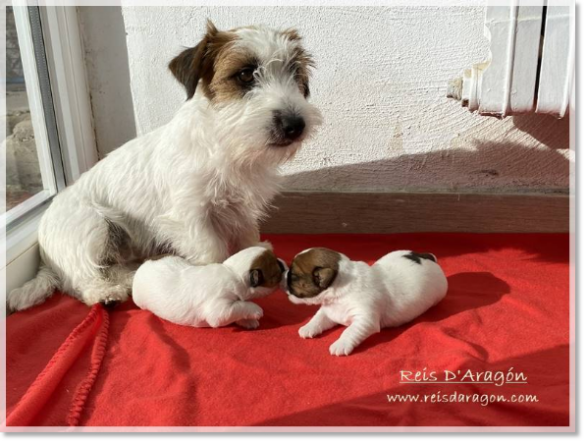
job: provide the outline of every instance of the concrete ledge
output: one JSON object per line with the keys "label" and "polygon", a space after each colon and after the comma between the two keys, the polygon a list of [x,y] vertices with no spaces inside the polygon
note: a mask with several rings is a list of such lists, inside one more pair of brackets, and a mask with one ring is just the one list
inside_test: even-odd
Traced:
{"label": "concrete ledge", "polygon": [[570,196],[561,194],[517,194],[513,195],[487,194],[451,194],[399,193],[314,193],[288,192],[277,197],[273,203],[275,208],[260,229],[265,233],[382,233],[421,232],[569,232],[569,210]]}

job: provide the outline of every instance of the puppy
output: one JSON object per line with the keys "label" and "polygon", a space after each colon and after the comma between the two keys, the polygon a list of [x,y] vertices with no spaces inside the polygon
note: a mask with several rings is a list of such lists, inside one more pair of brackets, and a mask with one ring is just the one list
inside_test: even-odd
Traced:
{"label": "puppy", "polygon": [[410,251],[395,251],[383,257],[371,267],[364,262],[352,261],[345,255],[326,248],[313,248],[302,252],[295,257],[287,274],[287,292],[290,301],[296,304],[321,304],[321,308],[307,324],[299,329],[299,335],[303,338],[312,338],[339,324],[348,326],[337,341],[330,346],[330,354],[337,356],[348,355],[368,337],[386,327],[397,327],[414,319],[443,299],[447,291],[447,280],[434,255],[426,253],[421,254]]}
{"label": "puppy", "polygon": [[269,295],[278,288],[287,267],[278,259],[271,250],[261,246],[246,248],[221,263],[202,266],[194,266],[182,258],[175,256],[167,256],[158,260],[150,260],[141,265],[136,273],[133,284],[132,295],[134,302],[143,309],[149,310],[159,317],[178,324],[197,327],[220,327],[235,323],[242,327],[249,329],[257,328],[264,311],[250,300]]}
{"label": "puppy", "polygon": [[57,288],[89,304],[121,302],[127,298],[132,285],[133,271],[127,263],[163,253],[181,256],[193,265],[219,263],[234,253],[259,242],[259,223],[279,187],[279,166],[292,157],[321,121],[318,109],[309,103],[309,78],[313,60],[303,47],[298,33],[292,30],[280,31],[254,26],[220,31],[209,21],[205,35],[197,46],[185,49],[169,63],[170,71],[185,88],[188,99],[169,124],[129,142],[102,160],[70,187],[56,196],[41,220],[38,236],[41,255],[41,268],[36,278],[8,295],[8,307],[13,310],[21,310],[42,302]]}

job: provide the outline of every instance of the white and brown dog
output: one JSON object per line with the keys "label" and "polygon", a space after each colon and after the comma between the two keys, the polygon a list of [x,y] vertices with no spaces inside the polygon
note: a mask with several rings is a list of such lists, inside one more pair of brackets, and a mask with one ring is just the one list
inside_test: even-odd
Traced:
{"label": "white and brown dog", "polygon": [[348,355],[368,337],[383,328],[400,326],[418,317],[445,297],[447,290],[447,280],[434,255],[426,253],[421,254],[410,251],[396,251],[386,255],[371,266],[364,262],[352,261],[341,253],[325,248],[313,248],[302,252],[295,257],[287,274],[287,291],[290,301],[296,304],[322,305],[309,323],[299,329],[299,335],[303,338],[312,338],[339,324],[348,326],[337,340],[330,347],[330,354],[338,356]]}
{"label": "white and brown dog", "polygon": [[262,246],[255,246],[244,249],[230,257],[221,264],[194,266],[181,257],[169,256],[156,260],[149,260],[140,266],[134,277],[132,295],[134,302],[143,309],[149,310],[159,317],[177,324],[198,327],[221,327],[234,323],[247,329],[256,329],[263,314],[262,308],[249,300],[267,296],[279,288],[286,265],[275,256],[272,250]]}
{"label": "white and brown dog", "polygon": [[277,31],[261,27],[244,27],[221,32],[209,21],[204,39],[196,46],[185,50],[170,62],[169,69],[185,87],[189,99],[168,124],[129,142],[101,161],[74,184],[56,197],[42,219],[39,230],[42,265],[37,277],[21,288],[11,292],[8,298],[8,309],[21,310],[42,302],[57,288],[77,297],[87,304],[124,301],[128,297],[134,273],[127,263],[136,258],[142,259],[164,252],[175,254],[195,265],[221,262],[234,253],[259,242],[259,222],[279,187],[279,166],[292,157],[320,123],[321,117],[316,107],[308,103],[311,60],[295,30]]}

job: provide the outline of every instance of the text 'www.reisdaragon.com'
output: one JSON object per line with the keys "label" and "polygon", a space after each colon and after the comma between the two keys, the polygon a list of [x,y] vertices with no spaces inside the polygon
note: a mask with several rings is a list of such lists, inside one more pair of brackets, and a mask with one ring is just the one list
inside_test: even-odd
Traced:
{"label": "text 'www.reisdaragon.com'", "polygon": [[461,394],[455,391],[451,393],[443,393],[440,391],[433,394],[397,394],[393,395],[387,394],[388,403],[477,403],[483,406],[487,406],[493,403],[537,403],[539,401],[536,395],[526,394],[514,395],[478,394]]}

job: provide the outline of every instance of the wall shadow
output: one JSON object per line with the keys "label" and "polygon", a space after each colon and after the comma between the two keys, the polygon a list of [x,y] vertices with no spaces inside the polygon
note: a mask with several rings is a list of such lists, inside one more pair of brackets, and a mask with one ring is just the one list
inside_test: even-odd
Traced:
{"label": "wall shadow", "polygon": [[[356,199],[361,199],[361,192],[428,192],[500,194],[554,194],[567,195],[568,191],[570,164],[564,153],[556,149],[540,149],[507,143],[490,141],[476,144],[469,149],[459,148],[424,154],[404,154],[393,158],[364,163],[341,165],[287,175],[284,188],[289,191],[302,190],[306,192],[356,192]],[[426,239],[431,244],[422,248],[429,249],[436,244],[440,244],[439,256],[451,256],[507,248],[521,249],[531,254],[531,259],[547,262],[567,262],[569,255],[568,234],[541,236],[538,241],[534,234],[457,234],[449,241],[451,234],[442,232],[429,235],[401,233],[393,247],[398,250],[404,243],[407,249],[416,249],[421,243],[416,239]],[[515,123],[531,132],[537,138],[549,143],[548,128],[552,120],[557,126],[553,134],[568,133],[559,129],[567,126],[567,120],[560,121],[547,116],[529,117],[516,117]],[[299,243],[298,251],[316,245],[316,238],[323,246],[341,249],[352,234],[318,234],[305,236],[314,240]],[[381,216],[381,206],[357,205],[361,214],[367,221]],[[437,187],[447,177],[453,177],[453,181],[444,190]],[[540,208],[531,205],[531,220],[540,216]],[[506,223],[506,215],[501,207],[497,219]],[[336,224],[336,214],[328,213],[324,218]],[[391,191],[393,183],[397,183],[397,176],[404,186]],[[425,226],[425,216],[417,219],[417,226]],[[430,221],[430,229],[420,229],[424,232],[434,232],[434,222]],[[434,217],[450,217],[449,213],[434,213]],[[552,208],[544,206],[543,213],[551,215]],[[354,250],[352,259],[363,260]],[[390,249],[380,248],[380,257]],[[318,213],[321,209],[317,206],[312,212]],[[389,204],[388,211],[394,211],[393,207]],[[467,232],[475,232],[472,226]],[[332,206],[325,209],[331,212]],[[371,248],[368,255],[373,256]],[[491,236],[489,241],[485,235]]]}
{"label": "wall shadow", "polygon": [[[285,188],[289,191],[303,190],[309,192],[385,192],[418,191],[441,192],[492,192],[496,193],[519,192],[552,192],[567,193],[569,182],[569,161],[562,153],[555,149],[536,149],[504,142],[492,141],[488,142],[477,142],[468,149],[460,147],[428,153],[412,154],[403,154],[392,158],[369,162],[342,165],[295,173],[285,177]],[[537,134],[547,140],[546,130]],[[447,176],[451,179],[445,184]]]}
{"label": "wall shadow", "polygon": [[556,147],[570,147],[570,121],[569,112],[562,119],[558,119],[552,116],[543,114],[525,114],[517,115],[512,117],[514,126],[533,137],[544,145],[552,149],[556,149]]}

